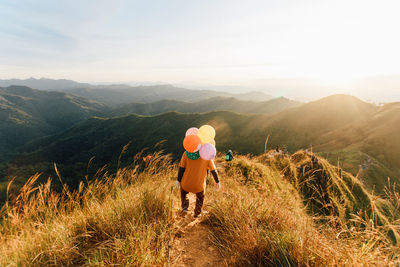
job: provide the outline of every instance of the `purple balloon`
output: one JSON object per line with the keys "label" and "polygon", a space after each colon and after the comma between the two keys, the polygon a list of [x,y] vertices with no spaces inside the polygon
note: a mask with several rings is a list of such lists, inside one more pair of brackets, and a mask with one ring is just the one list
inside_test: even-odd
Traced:
{"label": "purple balloon", "polygon": [[198,128],[194,127],[190,128],[186,131],[186,132],[185,136],[193,135],[197,135],[198,131]]}
{"label": "purple balloon", "polygon": [[200,155],[201,158],[205,160],[211,160],[215,158],[216,154],[216,148],[211,144],[207,143],[202,145],[199,151]]}

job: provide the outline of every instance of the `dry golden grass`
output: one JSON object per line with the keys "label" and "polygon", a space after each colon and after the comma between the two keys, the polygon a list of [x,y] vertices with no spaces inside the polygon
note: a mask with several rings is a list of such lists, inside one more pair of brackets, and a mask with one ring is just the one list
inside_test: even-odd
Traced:
{"label": "dry golden grass", "polygon": [[114,175],[107,175],[85,185],[81,183],[77,191],[72,192],[65,188],[62,193],[52,192],[50,179],[46,184],[35,186],[35,181],[39,175],[31,177],[12,204],[5,205],[2,209],[2,219],[0,229],[0,266],[26,266],[95,265],[108,266],[113,264],[126,265],[161,265],[166,262],[169,236],[171,210],[170,199],[170,177],[172,173],[169,157],[156,154],[143,172],[139,174],[135,168],[131,169],[127,168],[120,170]]}
{"label": "dry golden grass", "polygon": [[229,178],[225,175],[223,196],[213,196],[213,201],[210,208],[210,214],[204,222],[210,226],[214,241],[221,249],[225,256],[231,259],[232,264],[242,266],[348,266],[356,265],[363,266],[387,266],[399,264],[399,245],[393,245],[386,232],[394,225],[377,226],[372,218],[368,219],[364,216],[353,215],[352,223],[343,223],[341,219],[335,216],[313,217],[308,214],[301,197],[293,185],[276,171],[247,157],[237,157],[235,161],[226,165],[226,173]]}
{"label": "dry golden grass", "polygon": [[[81,183],[78,190],[72,192],[66,187],[59,193],[52,191],[50,179],[46,184],[36,185],[37,175],[31,178],[21,190],[19,195],[10,200],[1,210],[0,239],[0,266],[111,266],[162,266],[168,264],[168,248],[174,223],[172,203],[179,195],[172,192],[171,187],[176,176],[176,164],[172,164],[169,157],[156,152],[145,167],[135,164],[112,175],[106,174],[86,184]],[[387,214],[392,213],[395,219],[390,221],[390,225],[377,226],[372,214],[354,214],[348,222],[335,215],[321,217],[311,216],[296,184],[296,177],[287,180],[282,176],[295,170],[280,172],[277,168],[265,165],[260,159],[247,156],[237,156],[233,162],[225,163],[220,174],[223,187],[221,192],[211,189],[206,194],[206,208],[210,212],[203,221],[210,231],[213,241],[231,265],[246,266],[372,266],[394,266],[399,263],[400,245],[394,245],[387,234],[389,229],[398,228],[397,218],[400,196],[393,190],[388,190],[389,197],[385,202],[388,208]]]}

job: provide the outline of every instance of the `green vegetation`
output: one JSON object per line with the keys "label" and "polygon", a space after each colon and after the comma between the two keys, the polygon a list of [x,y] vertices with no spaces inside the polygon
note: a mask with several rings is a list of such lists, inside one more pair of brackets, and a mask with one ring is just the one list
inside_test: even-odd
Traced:
{"label": "green vegetation", "polygon": [[[174,159],[178,158],[183,152],[182,147],[183,133],[193,125],[202,125],[208,123],[213,124],[218,132],[216,141],[218,150],[228,149],[230,144],[239,144],[231,148],[239,151],[261,153],[261,148],[265,138],[265,134],[261,129],[257,130],[252,125],[251,115],[241,115],[228,112],[218,112],[202,114],[178,114],[173,112],[151,117],[133,115],[112,119],[92,118],[60,134],[40,139],[25,146],[26,154],[21,154],[8,164],[8,177],[16,176],[21,182],[36,172],[43,172],[45,177],[55,172],[51,170],[55,161],[61,173],[69,185],[75,187],[86,176],[86,165],[90,162],[89,175],[107,164],[106,170],[113,174],[117,168],[118,158],[123,147],[129,143],[121,159],[121,167],[131,163],[134,155],[144,149],[148,148],[150,153],[161,148],[156,144],[162,142],[161,149],[173,154]],[[245,142],[240,135],[236,135],[234,129],[248,128],[248,135],[252,131],[257,138]],[[37,164],[39,168],[34,168]]]}
{"label": "green vegetation", "polygon": [[320,141],[321,145],[318,146],[318,150],[323,151],[343,150],[361,151],[373,158],[372,161],[378,161],[378,164],[374,163],[372,167],[376,167],[381,164],[391,171],[386,176],[393,178],[398,177],[400,173],[400,155],[399,157],[400,145],[400,118],[399,114],[400,110],[400,103],[391,103],[379,108],[366,119],[331,132],[322,137]]}
{"label": "green vegetation", "polygon": [[[181,110],[185,112],[205,112],[209,110],[233,109],[242,112],[256,112],[261,107],[260,113],[272,113],[299,104],[296,102],[285,99],[276,99],[266,103],[264,102],[257,103],[249,101],[243,101],[232,98],[232,96],[245,99],[265,100],[272,98],[266,95],[253,93],[239,95],[210,91],[196,91],[165,85],[156,86],[132,87],[124,85],[107,86],[103,88],[99,88],[86,84],[81,84],[66,80],[29,79],[23,81],[15,80],[3,81],[3,84],[17,83],[30,84],[49,90],[53,85],[55,89],[62,89],[69,93],[49,91],[41,91],[22,86],[11,86],[4,88],[0,88],[0,162],[8,160],[18,151],[19,147],[30,141],[67,130],[76,124],[95,116],[105,117],[119,115],[125,115],[133,113],[140,114],[156,114],[168,111]],[[191,104],[184,102],[178,102],[163,100],[154,104],[133,104],[113,110],[107,105],[113,106],[134,101],[150,102],[165,99],[179,99],[187,101],[202,101],[194,103],[192,108],[187,109]],[[145,107],[135,109],[136,105]],[[85,85],[89,89],[82,89]]]}
{"label": "green vegetation", "polygon": [[12,86],[5,88],[0,88],[0,153],[0,161],[7,159],[8,153],[16,152],[16,148],[34,139],[59,132],[67,129],[71,127],[76,123],[89,118],[95,115],[101,115],[105,113],[106,109],[105,105],[74,96],[65,93],[53,92],[45,92],[21,86]]}
{"label": "green vegetation", "polygon": [[[358,150],[348,149],[343,149],[345,150],[332,151],[325,153],[318,153],[324,157],[330,162],[340,166],[340,168],[349,172],[357,176],[358,179],[369,188],[373,190],[378,189],[378,192],[381,192],[381,189],[388,185],[388,180],[390,177],[395,178],[396,176],[396,172],[391,170],[387,167],[371,156]],[[379,177],[382,179],[375,179]]]}

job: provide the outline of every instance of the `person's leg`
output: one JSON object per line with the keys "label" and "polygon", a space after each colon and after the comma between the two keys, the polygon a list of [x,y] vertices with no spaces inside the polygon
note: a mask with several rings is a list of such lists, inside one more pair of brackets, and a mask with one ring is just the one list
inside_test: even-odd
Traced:
{"label": "person's leg", "polygon": [[184,191],[181,187],[181,202],[182,210],[188,210],[189,205],[189,201],[187,196],[188,192]]}
{"label": "person's leg", "polygon": [[197,217],[201,213],[204,200],[204,191],[197,193],[196,196],[196,204],[194,212],[194,216]]}

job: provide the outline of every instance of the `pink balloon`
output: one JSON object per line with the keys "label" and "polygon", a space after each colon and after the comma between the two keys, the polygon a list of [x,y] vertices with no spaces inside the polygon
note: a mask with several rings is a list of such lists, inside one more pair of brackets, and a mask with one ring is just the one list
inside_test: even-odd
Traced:
{"label": "pink balloon", "polygon": [[186,131],[186,132],[185,136],[193,135],[197,135],[198,131],[198,128],[194,127],[190,128]]}
{"label": "pink balloon", "polygon": [[216,154],[216,148],[211,144],[207,143],[202,145],[199,151],[200,155],[201,158],[205,160],[211,160],[215,158]]}

